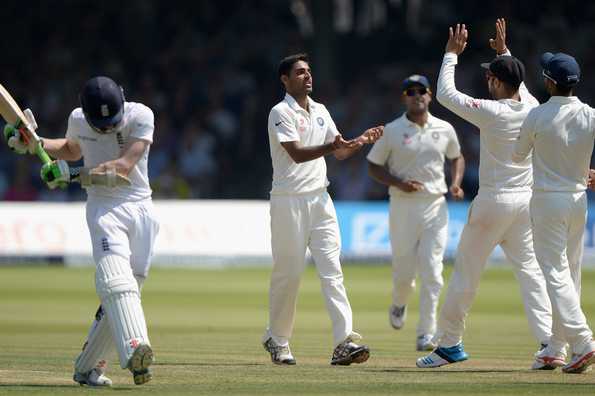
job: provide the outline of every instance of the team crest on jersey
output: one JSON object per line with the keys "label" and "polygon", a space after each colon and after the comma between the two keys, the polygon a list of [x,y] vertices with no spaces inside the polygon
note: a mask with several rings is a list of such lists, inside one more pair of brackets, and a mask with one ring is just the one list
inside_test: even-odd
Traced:
{"label": "team crest on jersey", "polygon": [[324,119],[322,117],[319,117],[318,116],[317,121],[320,127],[321,125],[321,128],[324,124]]}
{"label": "team crest on jersey", "polygon": [[409,134],[405,133],[403,136],[403,140],[402,144],[405,145],[410,144],[412,141],[411,136],[410,138]]}
{"label": "team crest on jersey", "polygon": [[438,139],[439,141],[440,136],[438,132],[433,132],[432,135],[431,135],[433,139],[437,141]]}

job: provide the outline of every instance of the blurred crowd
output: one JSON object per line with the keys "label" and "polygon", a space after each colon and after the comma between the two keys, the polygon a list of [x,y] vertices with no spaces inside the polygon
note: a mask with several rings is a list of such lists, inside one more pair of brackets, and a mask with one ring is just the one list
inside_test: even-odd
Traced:
{"label": "blurred crowd", "polygon": [[[352,138],[371,126],[387,123],[402,114],[400,82],[410,74],[426,74],[435,87],[449,25],[464,21],[471,32],[467,51],[458,59],[457,88],[475,97],[488,97],[484,75],[478,64],[495,56],[488,44],[497,17],[508,18],[508,43],[512,53],[526,63],[528,87],[540,101],[547,100],[540,75],[539,55],[546,51],[569,53],[577,57],[584,75],[576,93],[582,100],[595,106],[595,52],[589,50],[594,31],[595,3],[583,2],[526,1],[334,0],[267,0],[215,2],[204,0],[172,6],[171,2],[138,0],[93,2],[85,0],[34,1],[24,10],[18,1],[5,1],[0,11],[7,36],[0,45],[4,47],[2,83],[23,107],[30,107],[36,115],[42,137],[64,137],[69,112],[78,105],[79,88],[92,75],[107,74],[123,86],[128,100],[146,103],[155,113],[155,133],[149,161],[151,183],[157,199],[267,199],[272,175],[266,125],[269,110],[284,95],[277,77],[277,64],[284,55],[303,51],[311,53],[314,85],[313,99],[325,103],[343,135]],[[0,197],[4,200],[42,200],[65,201],[84,199],[84,192],[74,186],[64,191],[50,191],[39,181],[39,163],[34,157],[13,155],[3,144],[0,148]],[[337,200],[386,199],[386,189],[367,177],[366,149],[344,162],[327,157],[332,193]],[[435,101],[431,105],[431,113],[452,123],[457,131],[467,163],[464,184],[468,199],[477,192],[479,141],[476,128],[453,115]]]}

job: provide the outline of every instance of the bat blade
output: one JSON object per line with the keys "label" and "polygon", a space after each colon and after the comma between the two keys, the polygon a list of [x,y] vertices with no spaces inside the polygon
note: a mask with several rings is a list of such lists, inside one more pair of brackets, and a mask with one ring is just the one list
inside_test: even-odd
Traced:
{"label": "bat blade", "polygon": [[15,125],[21,133],[25,142],[29,145],[34,143],[34,153],[40,158],[43,163],[47,163],[52,162],[50,158],[42,147],[41,140],[38,135],[34,132],[34,128],[27,119],[19,106],[7,90],[0,83],[0,113],[6,122]]}
{"label": "bat blade", "polygon": [[[7,90],[0,83],[0,113],[5,121],[18,127],[22,127],[28,132],[32,131],[33,129],[31,125],[25,117],[23,112],[19,106]],[[31,134],[29,132],[27,138],[31,138],[34,136]]]}

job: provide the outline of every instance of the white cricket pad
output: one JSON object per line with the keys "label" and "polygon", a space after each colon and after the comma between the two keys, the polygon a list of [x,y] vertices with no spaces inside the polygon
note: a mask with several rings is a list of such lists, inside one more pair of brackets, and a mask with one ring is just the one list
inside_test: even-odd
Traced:
{"label": "white cricket pad", "polygon": [[118,351],[121,367],[126,368],[129,360],[136,348],[142,343],[150,345],[147,333],[147,328],[141,303],[138,285],[133,275],[129,262],[125,259],[116,255],[109,255],[100,259],[97,264],[96,279],[96,289],[108,319],[114,340]]}
{"label": "white cricket pad", "polygon": [[108,320],[101,306],[96,314],[82,351],[77,358],[75,364],[75,371],[81,373],[87,373],[98,366],[100,360],[106,360],[107,356],[114,344]]}

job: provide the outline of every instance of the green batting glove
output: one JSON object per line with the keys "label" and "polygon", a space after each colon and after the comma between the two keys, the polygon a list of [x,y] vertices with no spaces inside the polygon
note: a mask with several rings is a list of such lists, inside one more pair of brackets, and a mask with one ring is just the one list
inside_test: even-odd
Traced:
{"label": "green batting glove", "polygon": [[25,154],[28,152],[28,148],[27,144],[23,141],[20,133],[18,129],[12,124],[7,123],[4,128],[4,137],[10,149],[19,154]]}
{"label": "green batting glove", "polygon": [[42,166],[40,174],[43,181],[47,184],[50,189],[54,189],[57,187],[64,189],[68,185],[70,181],[70,174],[69,167],[66,161],[62,160],[57,160],[50,163],[47,163]]}

